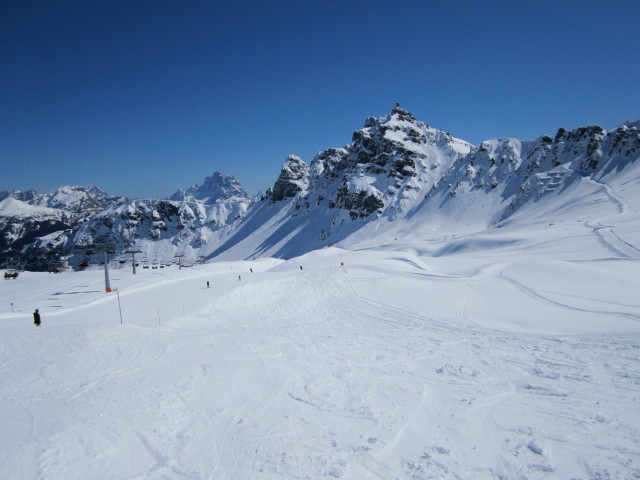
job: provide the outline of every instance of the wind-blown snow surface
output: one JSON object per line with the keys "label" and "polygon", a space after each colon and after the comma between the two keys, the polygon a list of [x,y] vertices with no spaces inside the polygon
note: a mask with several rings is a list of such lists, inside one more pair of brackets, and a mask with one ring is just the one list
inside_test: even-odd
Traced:
{"label": "wind-blown snow surface", "polygon": [[[0,282],[0,479],[319,479],[632,479],[640,477],[640,238],[638,226],[638,179],[620,177],[615,184],[600,184],[599,193],[585,198],[578,216],[571,206],[547,200],[482,233],[432,238],[409,223],[406,231],[351,245],[349,249],[325,248],[288,261],[269,259],[211,264],[185,269],[139,270],[135,277],[128,268],[111,270],[111,285],[119,289],[123,323],[119,315],[117,293],[104,294],[104,274],[98,270],[56,275],[25,272],[18,279]],[[41,310],[44,325],[34,328],[30,315],[35,307]]]}

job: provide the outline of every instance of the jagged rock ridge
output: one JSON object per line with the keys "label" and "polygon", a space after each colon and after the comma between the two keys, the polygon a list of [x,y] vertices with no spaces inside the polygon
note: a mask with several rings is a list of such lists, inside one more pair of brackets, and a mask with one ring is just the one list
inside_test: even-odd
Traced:
{"label": "jagged rock ridge", "polygon": [[472,228],[485,228],[503,221],[524,205],[536,201],[543,196],[561,192],[572,183],[618,171],[637,160],[640,150],[639,122],[624,124],[610,132],[598,127],[582,127],[569,132],[561,129],[554,138],[546,135],[532,141],[509,139],[488,140],[477,147],[419,121],[397,104],[389,115],[367,119],[363,128],[354,132],[351,144],[341,148],[331,148],[320,153],[312,160],[306,177],[304,164],[298,157],[288,158],[274,186],[280,194],[274,196],[272,191],[264,199],[269,203],[254,205],[249,214],[253,222],[233,226],[222,245],[211,254],[215,258],[242,258],[266,255],[289,257],[329,245],[334,245],[349,237],[370,235],[394,228],[394,221],[406,218],[417,218],[422,224],[433,221],[455,232],[461,219]]}

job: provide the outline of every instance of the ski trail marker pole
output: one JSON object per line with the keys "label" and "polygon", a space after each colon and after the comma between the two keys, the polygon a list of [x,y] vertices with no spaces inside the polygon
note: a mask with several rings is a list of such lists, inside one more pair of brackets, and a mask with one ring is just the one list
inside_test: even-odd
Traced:
{"label": "ski trail marker pole", "polygon": [[122,315],[121,304],[119,294],[119,288],[117,288],[115,289],[117,294],[118,302],[120,316],[121,326],[123,323],[123,319]]}

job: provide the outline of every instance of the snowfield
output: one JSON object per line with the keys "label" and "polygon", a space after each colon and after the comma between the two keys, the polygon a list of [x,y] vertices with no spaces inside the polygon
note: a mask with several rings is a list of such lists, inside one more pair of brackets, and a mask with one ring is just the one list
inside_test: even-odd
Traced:
{"label": "snowfield", "polygon": [[[571,206],[548,201],[520,213],[496,228],[453,236],[405,224],[406,236],[394,232],[312,252],[298,258],[212,263],[180,270],[176,267],[154,270],[111,268],[111,286],[119,291],[105,294],[102,270],[58,274],[23,272],[18,279],[0,282],[0,478],[13,480],[270,479],[640,479],[640,232],[638,228],[638,182],[627,179],[625,184],[605,185],[576,212]],[[31,312],[39,307],[43,326],[33,327]]]}

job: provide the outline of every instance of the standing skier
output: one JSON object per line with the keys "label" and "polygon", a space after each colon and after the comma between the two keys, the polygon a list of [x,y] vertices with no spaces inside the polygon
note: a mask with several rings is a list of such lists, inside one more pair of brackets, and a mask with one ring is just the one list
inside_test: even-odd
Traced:
{"label": "standing skier", "polygon": [[208,280],[206,283],[208,289],[209,287],[210,289],[210,284]]}
{"label": "standing skier", "polygon": [[37,308],[33,314],[34,322],[35,326],[40,326],[41,322],[41,320],[40,315],[38,310]]}

